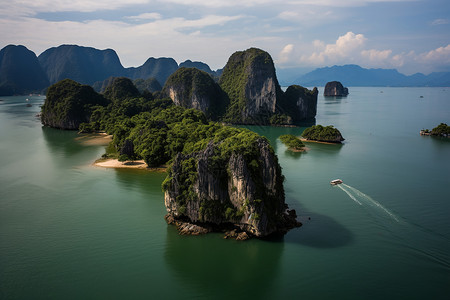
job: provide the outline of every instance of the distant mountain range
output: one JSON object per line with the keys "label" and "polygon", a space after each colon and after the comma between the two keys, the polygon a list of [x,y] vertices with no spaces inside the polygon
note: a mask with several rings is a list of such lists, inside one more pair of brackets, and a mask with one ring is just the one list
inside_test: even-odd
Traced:
{"label": "distant mountain range", "polygon": [[67,78],[71,79],[83,84],[97,85],[110,77],[127,77],[131,79],[142,79],[155,78],[163,86],[168,77],[180,67],[196,67],[216,77],[216,72],[211,70],[207,64],[188,60],[179,65],[173,58],[156,58],[150,57],[143,65],[136,67],[124,68],[121,63],[117,54],[114,50],[110,49],[103,50],[75,45],[63,45],[48,49],[37,57],[34,53],[23,46],[9,45],[0,50],[0,95],[28,94],[33,92],[40,93],[50,85]]}
{"label": "distant mountain range", "polygon": [[325,86],[327,82],[334,81],[339,81],[345,86],[386,86],[401,87],[424,86],[437,87],[450,86],[450,72],[437,72],[426,75],[418,73],[408,76],[400,73],[394,69],[369,69],[363,68],[357,65],[345,65],[343,66],[336,66],[320,68],[314,70],[304,75],[298,77],[293,83],[308,87],[311,86]]}
{"label": "distant mountain range", "polygon": [[[179,64],[172,58],[156,58],[150,57],[142,66],[126,68],[123,67],[116,52],[111,49],[102,50],[74,45],[63,45],[48,49],[37,57],[35,53],[23,46],[9,45],[0,50],[0,95],[9,95],[34,93],[41,93],[50,85],[67,78],[72,79],[80,83],[100,86],[103,81],[110,77],[127,77],[131,79],[142,79],[155,78],[163,86],[169,76],[179,68],[184,67],[194,67],[208,73],[218,81],[223,69],[213,71],[206,63],[187,60]],[[393,69],[365,69],[355,65],[345,65],[320,68],[301,76],[294,80],[279,80],[284,85],[296,84],[307,87],[323,86],[330,81],[339,81],[345,86],[450,86],[450,73],[433,73],[426,75],[419,73],[409,76],[404,75]],[[279,77],[286,77],[295,78],[292,68],[287,75],[286,70],[279,70]]]}

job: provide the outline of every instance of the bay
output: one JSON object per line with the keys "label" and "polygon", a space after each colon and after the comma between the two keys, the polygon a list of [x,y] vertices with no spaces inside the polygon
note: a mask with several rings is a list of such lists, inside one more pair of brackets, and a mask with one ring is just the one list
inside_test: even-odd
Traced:
{"label": "bay", "polygon": [[[275,149],[285,176],[286,199],[290,207],[296,209],[303,226],[290,232],[282,238],[241,242],[223,240],[220,234],[192,237],[179,236],[175,229],[164,222],[165,210],[161,183],[166,175],[139,170],[118,170],[93,167],[92,163],[104,152],[104,146],[82,144],[75,132],[43,128],[36,116],[45,97],[0,97],[0,185],[0,299],[85,299],[212,298],[217,299],[242,298],[371,299],[448,299],[450,292],[450,210],[448,191],[450,180],[450,139],[420,136],[419,131],[424,128],[431,129],[442,122],[450,124],[450,88],[366,88],[354,87],[347,98],[325,98],[319,95],[317,124],[337,126],[346,140],[343,145],[307,144],[309,151],[302,153],[292,153],[276,138],[288,132],[299,136],[304,128],[248,126],[253,130],[267,137]],[[329,180],[342,178],[345,185],[329,186]]]}

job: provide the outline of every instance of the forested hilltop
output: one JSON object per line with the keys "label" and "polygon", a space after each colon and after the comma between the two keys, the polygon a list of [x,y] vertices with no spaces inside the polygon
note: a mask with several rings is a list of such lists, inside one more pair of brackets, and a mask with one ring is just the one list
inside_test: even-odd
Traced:
{"label": "forested hilltop", "polygon": [[187,223],[194,224],[194,233],[221,230],[226,227],[241,232],[237,235],[241,239],[251,236],[261,237],[278,232],[286,232],[288,229],[299,225],[294,211],[286,213],[287,206],[284,199],[283,177],[278,160],[272,148],[266,139],[249,130],[230,127],[208,120],[203,112],[174,105],[172,99],[162,97],[161,93],[140,93],[128,78],[117,78],[112,80],[103,94],[99,94],[87,85],[82,85],[71,80],[64,80],[50,87],[42,112],[42,124],[65,129],[78,124],[81,132],[104,131],[114,136],[105,156],[124,156],[128,159],[143,159],[151,167],[169,165],[168,174],[163,184],[168,221],[182,226]]}
{"label": "forested hilltop", "polygon": [[102,50],[74,45],[63,45],[48,49],[38,56],[22,46],[9,45],[0,51],[0,95],[7,95],[35,93],[42,93],[50,85],[65,79],[71,79],[83,85],[90,85],[98,92],[103,92],[112,80],[117,77],[124,77],[132,79],[141,92],[146,90],[150,93],[158,92],[166,85],[162,95],[157,95],[158,98],[169,97],[178,105],[188,108],[195,108],[204,111],[208,118],[235,124],[293,125],[302,122],[314,122],[317,104],[317,89],[310,90],[296,85],[290,86],[284,94],[278,82],[273,61],[270,55],[261,49],[251,48],[244,51],[237,51],[231,56],[223,70],[213,71],[204,63],[187,60],[179,65],[171,58],[149,58],[141,67],[124,68],[114,50],[110,49]]}

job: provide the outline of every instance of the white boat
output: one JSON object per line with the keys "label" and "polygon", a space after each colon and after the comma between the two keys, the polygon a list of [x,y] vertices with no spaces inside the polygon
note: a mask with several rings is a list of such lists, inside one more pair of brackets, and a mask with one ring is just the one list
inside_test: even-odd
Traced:
{"label": "white boat", "polygon": [[330,183],[331,185],[335,185],[343,183],[344,182],[340,179],[334,179],[336,180],[332,180]]}

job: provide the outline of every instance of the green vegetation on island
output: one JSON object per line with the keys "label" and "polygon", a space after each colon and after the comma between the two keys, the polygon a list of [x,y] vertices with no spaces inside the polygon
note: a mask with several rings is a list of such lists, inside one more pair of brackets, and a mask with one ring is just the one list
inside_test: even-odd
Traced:
{"label": "green vegetation on island", "polygon": [[441,123],[441,124],[432,129],[431,131],[427,129],[421,130],[420,133],[422,135],[443,136],[441,137],[450,137],[450,126],[444,123]]}
{"label": "green vegetation on island", "polygon": [[101,107],[105,107],[110,104],[110,100],[95,92],[91,86],[86,85],[82,85],[70,79],[65,79],[49,87],[46,99],[41,111],[41,120],[44,125],[50,126],[56,128],[74,130],[79,128],[80,124],[87,122],[90,122],[91,115],[93,111]]}
{"label": "green vegetation on island", "polygon": [[336,143],[340,143],[345,140],[342,136],[339,130],[335,128],[331,125],[329,126],[315,125],[313,126],[308,128],[303,131],[302,136],[304,139],[308,140],[324,142]]}
{"label": "green vegetation on island", "polygon": [[187,108],[194,108],[203,111],[208,119],[217,120],[223,116],[229,101],[227,95],[208,73],[195,68],[188,68],[182,67],[173,73],[167,80],[162,92],[162,96],[171,98],[175,104]]}
{"label": "green vegetation on island", "polygon": [[113,136],[111,144],[107,148],[104,158],[112,156],[120,161],[143,159],[149,167],[169,165],[167,178],[163,181],[163,187],[169,223],[185,222],[203,224],[213,224],[216,229],[231,226],[249,235],[264,236],[276,232],[282,232],[299,225],[294,210],[287,214],[284,194],[283,177],[278,160],[272,148],[266,139],[249,130],[230,127],[208,120],[204,113],[198,110],[175,105],[170,98],[157,99],[150,94],[138,96],[137,91],[129,79],[119,78],[111,81],[111,85],[107,87],[103,96],[93,90],[70,80],[66,80],[56,84],[50,88],[43,111],[48,119],[58,115],[52,112],[59,112],[63,106],[73,100],[79,100],[79,95],[86,95],[91,100],[77,107],[83,109],[80,113],[84,118],[85,122],[79,125],[80,132],[103,131]]}
{"label": "green vegetation on island", "polygon": [[225,114],[222,119],[225,122],[235,124],[283,125],[292,125],[300,122],[314,119],[316,114],[317,100],[318,92],[316,88],[311,91],[305,88],[295,85],[289,87],[285,94],[282,90],[278,82],[273,61],[269,53],[257,48],[251,48],[244,51],[235,52],[229,59],[219,80],[220,86],[228,96],[230,101]]}
{"label": "green vegetation on island", "polygon": [[279,137],[282,142],[287,146],[289,150],[296,151],[301,151],[303,150],[305,145],[303,144],[299,138],[295,136],[290,134],[285,134],[287,135],[282,135]]}

